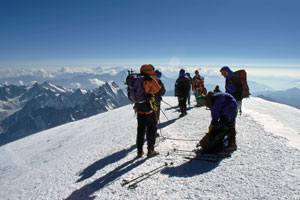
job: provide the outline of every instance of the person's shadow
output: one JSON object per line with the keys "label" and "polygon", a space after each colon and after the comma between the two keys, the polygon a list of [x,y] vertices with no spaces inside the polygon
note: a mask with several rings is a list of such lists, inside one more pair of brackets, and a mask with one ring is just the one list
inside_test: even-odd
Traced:
{"label": "person's shadow", "polygon": [[160,129],[162,129],[167,126],[173,123],[178,119],[180,119],[178,118],[180,117],[176,118],[160,123],[159,123],[157,128]]}
{"label": "person's shadow", "polygon": [[173,106],[165,108],[163,109],[168,110],[176,109],[176,111],[179,107],[178,104],[177,106]]}
{"label": "person's shadow", "polygon": [[191,177],[193,176],[202,174],[207,173],[218,167],[218,166],[222,160],[221,158],[219,161],[215,162],[206,161],[194,160],[192,162],[188,162],[188,161],[178,166],[174,167],[169,167],[161,171],[163,172],[160,173],[168,175],[170,177]]}
{"label": "person's shadow", "polygon": [[[171,106],[173,107],[164,108],[164,110],[170,110],[174,109],[176,112],[180,112],[179,106]],[[195,108],[194,106],[187,106],[187,111],[188,111]]]}
{"label": "person's shadow", "polygon": [[75,182],[80,182],[91,177],[99,170],[105,167],[106,166],[118,161],[125,157],[126,155],[135,149],[136,149],[136,145],[133,145],[127,149],[122,150],[118,152],[112,154],[95,162],[80,172],[79,176],[82,176]]}
{"label": "person's shadow", "polygon": [[[90,200],[95,198],[95,196],[92,196],[93,193],[101,189],[111,182],[115,180],[128,172],[138,166],[145,162],[145,159],[138,159],[134,158],[117,167],[110,172],[88,184],[87,184],[80,188],[72,192],[70,196],[65,199],[68,200]],[[137,147],[134,145],[127,149],[115,153],[97,161],[83,170],[80,174],[81,177],[75,182],[82,181],[91,177],[99,170],[106,166],[118,161],[126,156],[130,152]]]}

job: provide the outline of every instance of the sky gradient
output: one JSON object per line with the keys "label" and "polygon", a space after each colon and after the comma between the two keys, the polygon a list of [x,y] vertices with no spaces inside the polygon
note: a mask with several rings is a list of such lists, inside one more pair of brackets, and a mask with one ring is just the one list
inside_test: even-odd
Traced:
{"label": "sky gradient", "polygon": [[222,64],[227,65],[236,64],[293,66],[300,67],[300,1],[294,0],[91,0],[87,1],[67,0],[28,0],[24,1],[14,0],[0,0],[0,67],[11,67],[23,65],[76,65],[93,64],[97,65],[106,64],[139,64],[143,63],[164,64]]}

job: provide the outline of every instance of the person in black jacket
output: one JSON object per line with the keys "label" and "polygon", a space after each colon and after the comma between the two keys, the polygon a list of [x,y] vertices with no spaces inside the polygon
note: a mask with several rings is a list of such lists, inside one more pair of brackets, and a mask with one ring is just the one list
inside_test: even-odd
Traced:
{"label": "person in black jacket", "polygon": [[186,106],[187,99],[189,95],[190,89],[190,81],[185,75],[185,70],[183,69],[181,69],[179,73],[179,77],[176,81],[175,86],[175,96],[179,97],[178,98],[179,105],[181,113],[179,117],[183,117],[183,116],[187,115],[187,104]]}
{"label": "person in black jacket", "polygon": [[[187,77],[190,81],[190,85],[192,85],[192,80],[193,80],[190,75],[191,74],[187,72],[186,75]],[[190,105],[190,92],[189,90],[189,95],[187,100],[189,107]]]}
{"label": "person in black jacket", "polygon": [[161,88],[158,93],[155,94],[155,98],[157,107],[156,118],[157,116],[157,121],[159,121],[160,115],[161,105],[162,97],[165,93],[166,91],[163,83],[160,78],[161,78],[162,74],[159,70],[155,70],[156,78],[157,81],[161,87]]}

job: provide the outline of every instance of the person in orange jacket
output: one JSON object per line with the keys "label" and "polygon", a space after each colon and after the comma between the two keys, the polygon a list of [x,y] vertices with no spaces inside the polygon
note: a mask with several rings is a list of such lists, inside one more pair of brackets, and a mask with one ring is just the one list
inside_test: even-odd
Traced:
{"label": "person in orange jacket", "polygon": [[195,96],[195,100],[197,101],[197,99],[200,95],[201,97],[202,91],[202,87],[204,84],[204,77],[200,76],[199,71],[197,70],[195,70],[195,76],[193,77],[192,84],[192,89]]}
{"label": "person in orange jacket", "polygon": [[136,142],[137,146],[137,157],[143,157],[143,149],[145,134],[147,139],[147,157],[151,157],[160,154],[154,150],[155,140],[156,140],[157,124],[156,114],[157,108],[156,108],[154,95],[160,91],[161,87],[155,77],[154,66],[150,64],[146,64],[141,66],[140,70],[140,74],[144,76],[143,87],[147,98],[145,102],[139,103],[135,103],[135,109],[137,113],[137,138]]}

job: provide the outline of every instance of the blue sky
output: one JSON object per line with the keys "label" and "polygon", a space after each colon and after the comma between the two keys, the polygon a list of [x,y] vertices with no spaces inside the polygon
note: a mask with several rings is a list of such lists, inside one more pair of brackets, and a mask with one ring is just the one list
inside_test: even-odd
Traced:
{"label": "blue sky", "polygon": [[97,65],[106,64],[141,64],[145,63],[162,64],[170,64],[178,62],[182,64],[219,64],[230,65],[239,64],[281,66],[291,66],[300,67],[300,1],[296,0],[134,0],[85,0],[80,1],[72,0],[0,0],[0,67],[11,67],[23,65],[86,65],[93,64]]}

